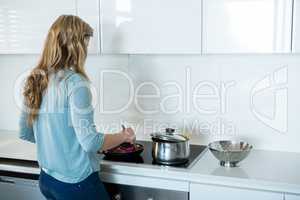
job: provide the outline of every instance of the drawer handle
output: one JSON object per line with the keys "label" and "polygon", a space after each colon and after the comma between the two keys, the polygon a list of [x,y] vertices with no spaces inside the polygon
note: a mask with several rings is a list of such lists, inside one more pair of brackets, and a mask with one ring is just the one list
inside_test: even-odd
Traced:
{"label": "drawer handle", "polygon": [[15,184],[16,183],[12,180],[0,178],[0,182],[5,183]]}

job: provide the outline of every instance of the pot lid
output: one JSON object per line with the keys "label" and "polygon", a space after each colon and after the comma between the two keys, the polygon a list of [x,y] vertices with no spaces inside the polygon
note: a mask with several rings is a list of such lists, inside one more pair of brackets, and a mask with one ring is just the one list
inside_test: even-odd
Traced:
{"label": "pot lid", "polygon": [[164,131],[166,132],[159,132],[151,134],[153,140],[157,140],[169,142],[184,142],[189,140],[188,138],[183,135],[175,133],[175,129],[168,128]]}

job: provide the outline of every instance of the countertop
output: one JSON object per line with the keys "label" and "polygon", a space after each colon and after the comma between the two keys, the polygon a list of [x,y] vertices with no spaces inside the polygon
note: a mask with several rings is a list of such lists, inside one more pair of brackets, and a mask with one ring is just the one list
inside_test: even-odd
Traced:
{"label": "countertop", "polygon": [[[156,178],[197,183],[252,189],[264,190],[268,191],[289,193],[296,194],[300,194],[300,153],[279,152],[275,151],[256,150],[254,149],[246,159],[240,163],[239,167],[233,168],[228,168],[220,167],[218,162],[208,150],[190,169],[185,169],[163,166],[144,165],[131,163],[123,163],[107,161],[101,161],[101,172],[105,172]],[[17,137],[17,133],[13,131],[0,130],[0,157],[7,156],[17,157],[21,156],[26,160],[36,160],[35,149],[35,145],[22,141]],[[4,160],[0,162],[0,170],[37,174],[40,171],[37,165],[30,164],[29,162],[13,162]]]}

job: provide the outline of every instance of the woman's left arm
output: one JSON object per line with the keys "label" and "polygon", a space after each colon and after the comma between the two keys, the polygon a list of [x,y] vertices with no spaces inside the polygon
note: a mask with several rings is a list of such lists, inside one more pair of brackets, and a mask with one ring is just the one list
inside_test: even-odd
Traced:
{"label": "woman's left arm", "polygon": [[35,143],[35,139],[32,125],[29,125],[27,121],[28,116],[28,112],[27,114],[26,111],[23,110],[21,113],[20,119],[19,122],[19,138],[23,140],[29,141],[30,142]]}

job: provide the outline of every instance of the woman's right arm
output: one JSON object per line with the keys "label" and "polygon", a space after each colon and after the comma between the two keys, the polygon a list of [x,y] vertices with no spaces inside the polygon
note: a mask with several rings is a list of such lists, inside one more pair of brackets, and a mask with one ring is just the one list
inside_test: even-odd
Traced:
{"label": "woman's right arm", "polygon": [[135,138],[134,131],[130,128],[125,129],[118,133],[114,134],[105,134],[97,132],[96,127],[94,123],[94,109],[92,105],[92,95],[89,87],[86,81],[82,80],[82,78],[78,75],[73,75],[73,83],[69,89],[69,100],[71,119],[73,127],[80,144],[85,151],[90,152],[96,152],[109,149],[117,146],[124,142],[133,142]]}

